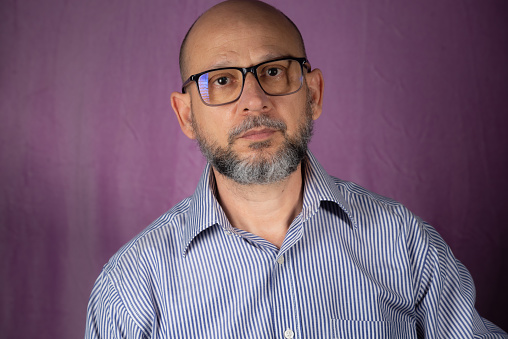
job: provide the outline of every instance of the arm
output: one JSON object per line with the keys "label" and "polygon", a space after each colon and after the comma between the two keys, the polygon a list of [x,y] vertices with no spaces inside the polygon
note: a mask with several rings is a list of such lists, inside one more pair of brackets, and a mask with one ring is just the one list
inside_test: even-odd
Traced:
{"label": "arm", "polygon": [[104,339],[137,338],[142,339],[149,337],[135,322],[128,311],[120,295],[112,282],[109,278],[103,271],[96,281],[90,297],[87,312],[85,339]]}
{"label": "arm", "polygon": [[410,237],[409,242],[410,253],[412,257],[415,282],[415,306],[418,335],[423,338],[508,338],[506,333],[490,322],[480,317],[474,306],[475,300],[475,288],[471,275],[461,262],[455,258],[448,246],[434,228],[418,219],[416,230]]}

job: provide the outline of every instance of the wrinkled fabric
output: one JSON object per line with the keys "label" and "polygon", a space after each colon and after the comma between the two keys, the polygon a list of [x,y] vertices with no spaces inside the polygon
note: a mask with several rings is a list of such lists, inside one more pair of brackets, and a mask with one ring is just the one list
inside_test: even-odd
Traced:
{"label": "wrinkled fabric", "polygon": [[180,202],[118,251],[105,266],[93,289],[88,307],[86,339],[131,338],[236,338],[245,336],[256,338],[422,338],[508,338],[507,334],[488,321],[480,317],[474,307],[475,297],[474,284],[468,271],[453,255],[447,245],[436,231],[397,202],[372,193],[355,184],[330,177],[310,152],[304,166],[303,209],[290,225],[280,249],[259,236],[234,228],[230,223],[215,197],[215,181],[210,166],[206,167],[194,195]]}

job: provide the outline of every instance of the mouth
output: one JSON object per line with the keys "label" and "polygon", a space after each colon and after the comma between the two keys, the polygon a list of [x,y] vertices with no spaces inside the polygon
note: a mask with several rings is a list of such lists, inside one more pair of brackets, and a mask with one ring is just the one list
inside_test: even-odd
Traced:
{"label": "mouth", "polygon": [[269,128],[262,128],[258,129],[252,129],[246,132],[238,138],[254,141],[257,141],[266,139],[270,137],[275,133],[277,132],[277,130]]}
{"label": "mouth", "polygon": [[287,126],[284,122],[267,117],[267,116],[262,115],[260,116],[252,116],[247,118],[239,125],[228,132],[228,143],[231,147],[236,140],[257,141],[267,140],[277,132],[279,132],[285,135]]}

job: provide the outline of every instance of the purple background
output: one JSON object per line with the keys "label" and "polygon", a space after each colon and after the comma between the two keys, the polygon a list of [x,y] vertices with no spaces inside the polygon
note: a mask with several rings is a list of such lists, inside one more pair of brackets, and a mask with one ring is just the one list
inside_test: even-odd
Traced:
{"label": "purple background", "polygon": [[[5,338],[79,338],[83,336],[86,307],[91,288],[104,263],[121,246],[171,206],[193,192],[204,164],[197,147],[182,134],[170,106],[169,93],[180,88],[177,62],[179,45],[190,23],[216,0],[168,1],[3,0],[0,4],[0,277],[0,337]],[[356,182],[376,192],[399,200],[437,229],[473,275],[477,288],[477,309],[485,317],[507,330],[507,248],[508,134],[507,130],[508,28],[508,2],[501,0],[338,1],[334,0],[312,1],[273,0],[302,30],[312,67],[322,68],[326,82],[324,113],[317,122],[311,149],[330,174]]]}

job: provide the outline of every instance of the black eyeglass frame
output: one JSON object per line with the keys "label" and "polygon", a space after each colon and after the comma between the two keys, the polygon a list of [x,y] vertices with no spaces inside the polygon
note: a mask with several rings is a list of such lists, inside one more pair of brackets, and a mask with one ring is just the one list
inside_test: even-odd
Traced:
{"label": "black eyeglass frame", "polygon": [[[226,67],[214,69],[206,70],[206,71],[191,75],[182,85],[182,93],[186,93],[185,88],[194,81],[197,87],[198,93],[203,103],[208,106],[220,106],[228,104],[237,101],[243,93],[244,86],[247,73],[252,73],[261,88],[265,94],[272,96],[284,96],[292,94],[298,92],[301,88],[303,84],[303,78],[304,74],[303,69],[304,65],[309,73],[311,69],[310,64],[306,58],[286,57],[265,61],[256,65],[249,67],[245,68],[241,67]],[[243,76],[241,90],[239,94],[235,99],[225,103],[217,104],[212,104],[205,102],[203,98],[199,89],[199,85],[198,81],[201,75],[209,72],[216,71],[224,70],[225,69],[235,69],[241,71]],[[302,75],[300,81],[300,85],[298,89],[289,93],[281,94],[270,94],[265,91],[258,78],[257,73],[257,68],[265,64],[283,60],[292,60],[296,61],[300,64]]]}

